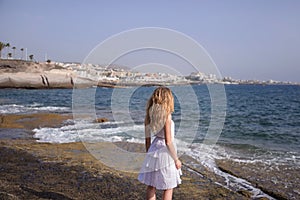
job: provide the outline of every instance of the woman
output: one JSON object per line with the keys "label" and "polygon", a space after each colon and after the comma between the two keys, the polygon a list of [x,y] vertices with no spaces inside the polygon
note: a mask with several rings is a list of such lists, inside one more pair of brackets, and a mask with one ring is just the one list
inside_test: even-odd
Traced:
{"label": "woman", "polygon": [[[158,87],[153,93],[147,103],[145,121],[144,120],[145,128],[145,143],[147,154],[140,172],[138,178],[139,181],[147,185],[147,199],[152,200],[156,199],[156,189],[160,190],[164,190],[163,195],[163,200],[168,200],[172,199],[173,190],[177,185],[181,183],[180,174],[181,176],[181,162],[178,158],[175,144],[174,143],[174,123],[171,117],[171,113],[174,112],[174,99],[171,90],[166,87]],[[154,134],[155,138],[151,144],[151,134]]]}

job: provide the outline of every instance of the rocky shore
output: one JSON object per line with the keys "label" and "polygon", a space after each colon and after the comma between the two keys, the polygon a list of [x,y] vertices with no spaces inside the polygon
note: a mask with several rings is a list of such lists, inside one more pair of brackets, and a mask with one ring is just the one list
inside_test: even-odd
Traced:
{"label": "rocky shore", "polygon": [[[92,156],[81,142],[62,144],[45,143],[37,142],[33,136],[32,129],[39,127],[56,127],[61,125],[66,119],[70,119],[73,116],[50,113],[37,113],[35,114],[13,114],[0,116],[0,199],[145,199],[145,186],[137,181],[137,173],[132,173],[120,171],[108,167]],[[250,191],[240,190],[232,190],[228,187],[221,186],[227,182],[223,177],[220,177],[199,163],[197,169],[185,164],[194,162],[191,157],[183,156],[182,159],[184,163],[183,170],[182,184],[174,190],[174,199],[210,199],[214,200],[233,199],[241,200],[246,199],[252,199]],[[299,181],[299,169],[294,169],[290,171],[282,168],[277,171],[270,168],[263,173],[259,171],[261,166],[237,163],[230,160],[221,160],[216,163],[221,170],[247,180],[255,186],[276,199],[297,199],[299,196],[299,192],[296,186]],[[127,151],[144,151],[144,145],[138,144],[119,142],[117,146]],[[158,192],[158,199],[161,199],[162,192]],[[268,176],[276,177],[269,182]],[[268,199],[264,197],[254,199]],[[282,184],[284,181],[286,185]]]}
{"label": "rocky shore", "polygon": [[281,200],[295,200],[300,199],[300,190],[298,186],[300,182],[300,167],[291,166],[287,165],[274,165],[263,163],[245,163],[233,162],[229,160],[218,160],[217,164],[220,169],[225,172],[244,179],[250,182],[255,186],[276,199]]}
{"label": "rocky shore", "polygon": [[[37,114],[11,115],[1,115],[0,132],[0,199],[144,199],[145,195],[145,186],[137,181],[137,174],[117,171],[104,165],[93,157],[85,148],[82,143],[55,144],[44,143],[40,143],[35,140],[30,132],[33,128],[43,126],[57,126],[71,116],[45,113]],[[219,185],[214,183],[208,173],[200,176],[194,171],[186,167],[183,167],[184,174],[183,179],[183,184],[174,191],[174,199],[250,199],[241,194],[229,190]],[[140,145],[130,146],[130,150],[141,151],[145,148]],[[15,131],[20,132],[21,131],[28,133],[24,136],[17,138],[13,136]],[[130,145],[125,143],[120,143],[120,148],[128,149]],[[161,192],[159,192],[157,197],[161,197]]]}

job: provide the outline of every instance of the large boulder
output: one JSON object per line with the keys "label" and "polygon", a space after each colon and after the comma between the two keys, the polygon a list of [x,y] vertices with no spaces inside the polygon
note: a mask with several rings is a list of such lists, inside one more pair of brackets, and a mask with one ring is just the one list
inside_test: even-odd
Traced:
{"label": "large boulder", "polygon": [[95,85],[97,85],[96,82],[86,78],[77,77],[73,77],[71,74],[67,73],[48,73],[50,72],[42,73],[31,73],[19,72],[17,73],[4,73],[0,74],[0,88],[74,88],[72,87],[81,88],[86,88],[91,87]]}
{"label": "large boulder", "polygon": [[88,78],[78,77],[74,71],[64,68],[54,63],[40,63],[20,60],[16,60],[0,59],[0,88],[74,88],[86,88],[94,86],[97,86],[97,82]]}

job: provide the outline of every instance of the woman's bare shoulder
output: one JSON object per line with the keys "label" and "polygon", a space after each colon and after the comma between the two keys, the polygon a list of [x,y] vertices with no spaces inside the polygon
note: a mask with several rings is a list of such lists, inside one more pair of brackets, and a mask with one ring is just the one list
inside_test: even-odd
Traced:
{"label": "woman's bare shoulder", "polygon": [[169,114],[168,113],[167,120],[171,121],[172,120],[172,116],[173,115]]}

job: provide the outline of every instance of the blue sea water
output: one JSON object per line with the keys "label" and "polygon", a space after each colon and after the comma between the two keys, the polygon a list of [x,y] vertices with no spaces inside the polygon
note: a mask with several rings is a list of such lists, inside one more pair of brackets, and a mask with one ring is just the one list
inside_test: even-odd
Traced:
{"label": "blue sea water", "polygon": [[[300,165],[300,87],[287,85],[225,85],[226,99],[226,113],[224,126],[216,144],[213,148],[215,158],[229,158],[247,162],[251,162],[257,160],[261,161],[296,165]],[[62,143],[82,140],[93,141],[112,141],[143,142],[143,124],[146,102],[155,87],[139,87],[134,90],[127,88],[120,89],[106,88],[79,89],[81,93],[95,93],[92,100],[95,117],[106,117],[110,121],[96,126],[90,121],[84,121],[75,127],[73,122],[69,121],[61,128],[45,128],[35,129],[35,137],[41,141]],[[63,113],[72,113],[74,108],[73,102],[74,98],[72,89],[33,90],[19,89],[0,89],[0,114],[48,112]],[[186,134],[192,136],[192,140],[184,141],[185,137],[179,137],[177,143],[193,143],[193,150],[186,149],[187,145],[182,147],[182,151],[190,151],[191,155],[202,154],[203,149],[194,150],[194,146],[200,146],[205,138],[212,115],[211,107],[212,101],[207,85],[193,85],[192,89],[196,96],[196,100],[199,110],[191,110],[189,115],[185,115],[186,111],[183,106],[182,97],[175,95],[175,111],[172,116],[178,131],[181,126],[185,128]],[[192,95],[186,92],[188,86],[171,86],[172,91],[181,91],[187,99],[192,99]],[[128,104],[118,107],[117,111],[111,108],[125,99]],[[195,128],[195,124],[188,123],[199,115],[199,125]],[[129,90],[131,94],[128,99],[117,94],[126,94]],[[126,113],[130,117],[120,119],[115,117]],[[189,133],[189,126],[197,132]],[[184,133],[175,132],[179,136]]]}

